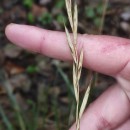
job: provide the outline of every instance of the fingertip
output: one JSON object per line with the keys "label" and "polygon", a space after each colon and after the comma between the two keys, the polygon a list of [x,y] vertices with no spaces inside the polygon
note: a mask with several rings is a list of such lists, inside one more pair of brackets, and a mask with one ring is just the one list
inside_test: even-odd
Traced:
{"label": "fingertip", "polygon": [[11,30],[12,30],[13,23],[11,23],[7,25],[5,29],[5,34],[8,38],[8,35],[10,31]]}
{"label": "fingertip", "polygon": [[11,30],[14,29],[15,26],[19,26],[20,25],[13,23],[11,23],[7,25],[5,29],[5,33],[9,33],[7,32]]}
{"label": "fingertip", "polygon": [[11,23],[7,25],[5,29],[5,33],[6,37],[10,40],[13,33],[16,29],[17,25],[18,26],[20,25],[13,23]]}
{"label": "fingertip", "polygon": [[10,42],[15,44],[23,48],[34,52],[38,52],[40,47],[38,46],[40,46],[40,42],[42,39],[42,31],[41,31],[36,28],[32,26],[17,24],[12,23],[8,25],[7,25],[5,29],[5,34],[8,39]]}

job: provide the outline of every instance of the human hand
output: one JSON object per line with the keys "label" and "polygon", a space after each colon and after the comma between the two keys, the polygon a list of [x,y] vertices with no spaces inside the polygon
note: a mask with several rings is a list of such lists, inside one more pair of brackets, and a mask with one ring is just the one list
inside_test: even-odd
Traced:
{"label": "human hand", "polygon": [[[85,112],[81,120],[81,130],[130,130],[130,40],[122,38],[107,36],[82,35],[81,35],[78,35],[78,47],[83,46],[84,53],[84,57],[83,66],[85,67],[104,74],[109,75],[113,77],[117,80],[117,84],[113,85],[108,89],[95,101],[91,104]],[[65,33],[53,31],[46,30],[38,28],[32,26],[22,25],[11,24],[7,26],[5,33],[8,39],[17,45],[31,51],[40,53],[47,56],[58,59],[68,61],[72,60],[71,54],[68,46]],[[75,130],[75,126],[74,126],[69,130]]]}

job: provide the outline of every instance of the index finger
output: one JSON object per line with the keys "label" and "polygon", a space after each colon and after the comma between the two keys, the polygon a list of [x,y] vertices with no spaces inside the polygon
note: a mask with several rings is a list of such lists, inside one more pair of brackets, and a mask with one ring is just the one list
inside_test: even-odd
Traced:
{"label": "index finger", "polygon": [[[120,38],[109,36],[104,36],[84,35],[79,35],[78,38],[78,48],[83,47],[84,55],[84,61],[83,65],[88,68],[101,73],[111,75],[115,75],[121,71],[128,62],[130,58],[130,40],[122,38]],[[68,46],[65,33],[61,32],[52,31],[46,30],[31,26],[11,24],[7,26],[6,31],[6,35],[10,41],[11,41],[15,44],[20,46],[31,51],[33,51],[41,53],[49,57],[50,57],[62,60],[72,60],[71,54]]]}

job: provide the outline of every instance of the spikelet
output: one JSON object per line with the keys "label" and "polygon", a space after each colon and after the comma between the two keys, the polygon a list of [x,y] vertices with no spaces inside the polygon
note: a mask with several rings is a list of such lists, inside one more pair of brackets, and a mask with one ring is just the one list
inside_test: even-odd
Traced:
{"label": "spikelet", "polygon": [[82,116],[86,106],[88,99],[91,86],[92,80],[90,82],[84,96],[83,100],[81,104],[81,108],[79,105],[80,96],[79,93],[79,82],[81,75],[83,60],[83,47],[81,50],[79,55],[78,56],[77,43],[77,35],[78,31],[77,33],[78,23],[78,12],[76,0],[72,4],[72,0],[65,0],[66,4],[66,6],[68,17],[72,31],[72,34],[74,35],[71,36],[66,26],[65,25],[65,30],[68,43],[71,53],[71,54],[73,58],[73,84],[75,96],[76,102],[76,130],[80,130],[80,120]]}

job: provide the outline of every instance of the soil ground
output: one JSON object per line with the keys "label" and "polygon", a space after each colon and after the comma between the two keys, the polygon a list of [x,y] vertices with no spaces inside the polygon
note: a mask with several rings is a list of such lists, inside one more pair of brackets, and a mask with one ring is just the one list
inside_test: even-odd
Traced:
{"label": "soil ground", "polygon": [[[74,119],[73,114],[75,109],[74,106],[74,100],[73,96],[71,75],[72,66],[71,64],[60,61],[43,56],[39,54],[34,54],[16,46],[10,43],[6,38],[4,32],[5,28],[8,24],[13,22],[15,23],[32,25],[46,29],[64,31],[63,18],[67,25],[68,25],[67,15],[65,9],[64,1],[58,0],[0,0],[0,67],[0,114],[4,113],[13,127],[13,130],[19,129],[19,123],[17,119],[17,110],[14,109],[14,106],[11,102],[11,97],[9,94],[9,89],[10,87],[21,109],[24,121],[28,130],[56,130],[67,129],[69,125],[73,124]],[[108,4],[107,9],[104,16],[105,17],[103,26],[102,34],[130,38],[130,0],[110,0]],[[101,27],[101,21],[103,14],[104,1],[98,0],[91,0],[90,2],[86,2],[86,0],[81,0],[83,1],[78,1],[79,7],[79,33],[98,34]],[[105,75],[99,74],[97,84],[92,90],[90,97],[90,102],[94,100],[110,85],[115,82],[115,80]],[[84,83],[87,79],[86,78],[88,71],[89,70],[83,69],[81,84],[83,86],[81,89],[81,93],[84,93],[85,89]],[[3,117],[4,116],[0,116],[0,129],[5,130],[7,126]]]}

